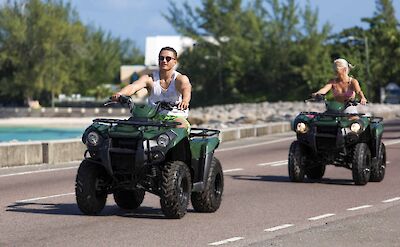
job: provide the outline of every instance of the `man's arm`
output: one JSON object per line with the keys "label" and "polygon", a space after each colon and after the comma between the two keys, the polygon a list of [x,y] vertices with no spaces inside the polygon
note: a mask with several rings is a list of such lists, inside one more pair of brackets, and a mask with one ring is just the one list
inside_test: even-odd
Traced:
{"label": "man's arm", "polygon": [[120,95],[130,96],[132,95],[139,90],[144,88],[148,87],[151,82],[152,81],[150,76],[148,75],[143,75],[137,80],[131,84],[128,85],[123,88],[112,96],[112,100],[117,101]]}
{"label": "man's arm", "polygon": [[183,102],[179,103],[178,108],[183,110],[188,109],[191,98],[191,93],[192,87],[188,77],[185,75],[181,75],[177,77],[177,82],[176,87],[177,85],[177,89],[182,95],[182,101]]}

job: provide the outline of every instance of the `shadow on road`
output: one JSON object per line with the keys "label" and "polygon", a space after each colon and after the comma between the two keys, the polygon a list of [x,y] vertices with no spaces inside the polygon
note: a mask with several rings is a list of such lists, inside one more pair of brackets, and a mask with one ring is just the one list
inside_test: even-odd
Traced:
{"label": "shadow on road", "polygon": [[[76,204],[70,203],[46,203],[24,202],[17,202],[13,204],[6,207],[6,211],[11,212],[15,212],[36,214],[59,215],[82,216],[91,217],[85,215],[81,212]],[[106,205],[100,214],[95,217],[108,216],[116,216],[136,218],[151,219],[169,219],[165,217],[160,208],[146,207],[140,207],[134,210],[123,210],[116,206],[110,205]],[[188,214],[195,211],[188,209]]]}
{"label": "shadow on road", "polygon": [[[287,183],[300,184],[295,182],[291,182],[288,176],[265,175],[260,176],[238,175],[231,175],[232,178],[238,180],[258,181],[263,182],[274,182]],[[347,179],[336,179],[324,178],[320,180],[317,180],[305,179],[303,183],[318,183],[322,184],[339,185],[354,185],[354,184],[353,180]]]}
{"label": "shadow on road", "polygon": [[[62,215],[83,215],[76,204],[70,203],[45,203],[25,202],[17,202],[13,204],[6,207],[6,211],[13,212],[29,213],[36,214]],[[111,211],[110,208],[114,208],[110,206],[106,206],[101,215],[107,215],[107,212]]]}

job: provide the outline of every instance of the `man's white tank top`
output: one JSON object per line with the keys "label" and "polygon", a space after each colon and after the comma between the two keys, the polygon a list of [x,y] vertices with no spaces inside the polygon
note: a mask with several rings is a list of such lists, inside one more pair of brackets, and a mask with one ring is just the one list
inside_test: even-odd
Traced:
{"label": "man's white tank top", "polygon": [[[148,98],[148,103],[151,105],[156,105],[157,102],[168,102],[173,104],[177,104],[182,102],[182,95],[176,88],[175,82],[177,77],[180,73],[176,71],[173,72],[172,77],[171,83],[167,89],[162,88],[160,84],[160,80],[159,71],[155,71],[153,74],[153,87],[150,94]],[[165,110],[161,110],[160,113],[167,115],[183,117],[188,118],[189,109],[184,110],[174,109],[170,111]]]}

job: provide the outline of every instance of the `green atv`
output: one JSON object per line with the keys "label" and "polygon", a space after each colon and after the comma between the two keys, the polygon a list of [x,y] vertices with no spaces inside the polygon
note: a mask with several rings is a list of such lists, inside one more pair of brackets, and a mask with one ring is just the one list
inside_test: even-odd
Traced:
{"label": "green atv", "polygon": [[312,179],[321,179],[324,175],[326,165],[333,165],[347,168],[351,170],[354,182],[358,185],[364,185],[370,182],[379,182],[383,180],[385,174],[386,162],[386,152],[384,143],[382,142],[383,126],[382,122],[383,118],[370,116],[363,114],[357,114],[343,113],[344,109],[350,105],[358,105],[356,101],[347,102],[346,104],[333,101],[326,101],[324,95],[318,95],[307,101],[316,102],[325,102],[326,107],[326,111],[322,113],[314,112],[300,112],[292,122],[292,130],[296,132],[297,139],[291,144],[288,157],[288,169],[290,180],[294,182],[303,182],[305,177]]}
{"label": "green atv", "polygon": [[[112,194],[116,203],[120,208],[130,210],[138,208],[144,200],[145,191],[160,196],[161,210],[167,218],[182,218],[186,213],[190,199],[195,212],[214,212],[220,207],[224,185],[223,171],[220,162],[214,155],[214,151],[219,145],[219,130],[192,128],[190,132],[183,128],[176,128],[181,123],[166,121],[157,121],[155,118],[159,109],[170,109],[176,106],[161,101],[154,107],[146,105],[134,104],[130,97],[120,96],[119,103],[129,106],[132,116],[128,119],[94,119],[92,124],[85,131],[82,137],[82,142],[88,147],[77,173],[75,189],[77,205],[84,214],[93,215],[99,214],[105,205],[108,194]],[[118,102],[107,102],[107,104]]]}

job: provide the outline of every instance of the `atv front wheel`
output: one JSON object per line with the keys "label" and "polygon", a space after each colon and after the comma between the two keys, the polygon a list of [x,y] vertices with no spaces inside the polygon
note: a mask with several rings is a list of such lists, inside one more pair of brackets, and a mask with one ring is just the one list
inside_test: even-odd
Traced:
{"label": "atv front wheel", "polygon": [[116,191],[113,193],[114,199],[116,203],[120,208],[130,210],[138,208],[140,206],[144,199],[145,191],[141,189],[136,189],[134,190],[122,190]]}
{"label": "atv front wheel", "polygon": [[369,148],[367,144],[365,143],[358,143],[354,148],[354,150],[352,160],[352,173],[353,179],[356,185],[363,185],[367,184],[370,178],[371,166],[371,153]]}
{"label": "atv front wheel", "polygon": [[215,212],[220,206],[222,200],[222,196],[224,185],[224,181],[222,168],[220,162],[217,158],[213,157],[211,164],[204,191],[200,192],[192,192],[191,199],[192,205],[195,211],[200,212]]}
{"label": "atv front wheel", "polygon": [[379,155],[377,158],[376,162],[373,163],[371,171],[370,180],[368,181],[375,182],[381,182],[383,179],[385,175],[386,165],[386,151],[384,143],[381,143],[379,150]]}
{"label": "atv front wheel", "polygon": [[180,161],[174,161],[166,164],[162,171],[162,178],[160,202],[162,211],[168,218],[182,218],[186,214],[192,188],[190,171],[188,167],[184,162]]}
{"label": "atv front wheel", "polygon": [[304,181],[305,171],[305,153],[304,148],[300,142],[298,141],[293,141],[290,147],[288,158],[288,167],[289,177],[292,182],[302,182]]}
{"label": "atv front wheel", "polygon": [[101,165],[91,162],[87,160],[83,160],[78,170],[76,178],[75,191],[77,204],[79,208],[84,214],[91,215],[96,215],[100,213],[104,207],[106,202],[107,196],[106,186],[105,186],[107,179],[107,174],[105,170]]}

